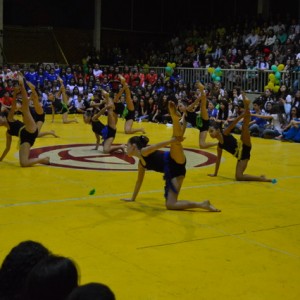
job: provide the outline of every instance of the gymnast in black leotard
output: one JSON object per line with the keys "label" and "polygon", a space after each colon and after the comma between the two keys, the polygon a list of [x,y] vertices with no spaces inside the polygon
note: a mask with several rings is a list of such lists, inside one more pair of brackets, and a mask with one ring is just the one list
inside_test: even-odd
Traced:
{"label": "gymnast in black leotard", "polygon": [[[30,158],[30,149],[33,145],[38,134],[38,129],[36,124],[31,114],[29,107],[29,101],[27,92],[24,86],[26,82],[22,74],[20,72],[18,78],[19,86],[14,88],[13,95],[13,103],[10,111],[7,116],[0,116],[0,125],[7,127],[6,138],[6,147],[1,156],[0,161],[2,161],[9,151],[11,147],[12,140],[12,136],[19,136],[19,159],[21,167],[29,167],[33,165],[38,163],[45,164],[49,164],[49,157]],[[22,110],[23,122],[15,119],[14,118],[16,107],[16,95],[21,92],[22,96]]]}
{"label": "gymnast in black leotard", "polygon": [[123,87],[124,92],[125,90],[126,100],[126,111],[124,128],[124,132],[127,134],[133,134],[139,132],[145,133],[145,132],[144,128],[133,128],[133,123],[135,119],[135,114],[134,105],[131,96],[131,92],[128,85],[127,84],[125,79],[123,76],[119,75],[120,80]]}
{"label": "gymnast in black leotard", "polygon": [[[235,179],[238,181],[254,181],[271,182],[275,183],[277,181],[274,179],[267,179],[264,175],[258,176],[244,174],[250,159],[251,145],[251,139],[249,129],[249,124],[251,117],[249,108],[250,104],[250,100],[246,98],[245,92],[241,94],[243,94],[243,101],[245,110],[243,114],[239,115],[229,126],[224,129],[220,129],[219,123],[214,123],[210,126],[209,131],[210,136],[218,140],[217,155],[217,159],[215,167],[215,172],[212,174],[207,174],[212,177],[217,176],[222,156],[223,149],[237,158],[237,162],[235,170]],[[240,136],[240,140],[238,140],[230,133],[235,127],[237,123],[241,121],[243,118],[242,125],[242,131]]]}
{"label": "gymnast in black leotard", "polygon": [[[64,124],[74,123],[78,123],[78,122],[76,118],[70,119],[68,119],[68,111],[69,113],[68,104],[68,99],[63,81],[59,76],[58,78],[57,78],[60,83],[60,88],[58,92],[52,93],[52,92],[48,94],[48,99],[51,103],[52,111],[52,122],[54,122],[54,117],[56,113],[56,112],[62,115],[62,120]],[[61,97],[62,99],[59,98]]]}
{"label": "gymnast in black leotard", "polygon": [[30,99],[31,101],[32,99],[33,106],[30,106],[30,110],[34,120],[35,120],[36,124],[38,128],[38,137],[42,137],[47,135],[51,135],[55,137],[59,137],[55,134],[55,130],[47,131],[43,131],[42,133],[41,129],[45,121],[45,113],[43,108],[39,100],[39,97],[36,91],[35,86],[30,82],[26,82],[29,87],[31,92]]}
{"label": "gymnast in black leotard", "polygon": [[[105,105],[99,112],[95,113],[91,111],[87,111],[83,116],[84,123],[92,125],[92,131],[94,132],[96,139],[96,145],[95,150],[98,150],[100,143],[100,136],[103,140],[103,153],[109,153],[117,151],[121,151],[124,152],[125,146],[124,144],[118,145],[112,145],[116,135],[116,120],[114,112],[114,104],[112,99],[111,99],[106,91],[102,90],[102,94],[105,99]],[[104,125],[99,118],[106,112],[107,114],[107,125]]]}
{"label": "gymnast in black leotard", "polygon": [[[197,95],[197,99],[189,106],[187,102],[180,100],[178,104],[178,108],[182,115],[182,122],[184,126],[184,131],[186,128],[186,123],[190,123],[192,127],[199,129],[199,148],[203,149],[215,146],[218,144],[214,142],[207,142],[206,140],[209,127],[209,118],[207,110],[207,102],[206,93],[203,85],[199,82],[197,82],[196,85],[197,86],[199,95]],[[199,105],[200,103],[200,111],[198,112],[195,111]]]}
{"label": "gymnast in black leotard", "polygon": [[[129,199],[121,199],[127,201],[135,201],[142,184],[146,170],[152,170],[164,174],[165,186],[165,190],[166,208],[172,210],[183,210],[193,208],[201,208],[210,211],[216,212],[221,211],[216,208],[207,200],[201,202],[182,200],[178,200],[179,193],[186,174],[186,159],[181,142],[183,141],[183,129],[179,121],[179,117],[176,110],[175,103],[170,100],[168,107],[173,123],[173,137],[169,140],[152,145],[148,145],[149,139],[145,136],[135,136],[129,139],[127,146],[127,155],[130,157],[134,156],[139,158],[138,171],[138,176],[132,197]],[[170,151],[158,150],[166,146],[170,145]]]}

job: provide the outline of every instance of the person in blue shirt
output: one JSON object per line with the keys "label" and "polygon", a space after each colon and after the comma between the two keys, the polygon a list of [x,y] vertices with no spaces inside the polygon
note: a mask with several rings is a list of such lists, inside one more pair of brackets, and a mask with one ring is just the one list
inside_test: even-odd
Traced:
{"label": "person in blue shirt", "polygon": [[259,115],[265,115],[261,108],[262,107],[262,103],[260,99],[257,99],[253,101],[253,109],[250,113],[255,115],[251,117],[251,122],[250,120],[249,127],[250,135],[253,136],[257,136],[262,137],[264,130],[266,129],[267,121],[265,118],[260,118]]}
{"label": "person in blue shirt", "polygon": [[38,80],[38,74],[35,69],[34,65],[30,65],[29,71],[25,73],[25,77],[26,81],[30,82],[35,86],[37,86]]}

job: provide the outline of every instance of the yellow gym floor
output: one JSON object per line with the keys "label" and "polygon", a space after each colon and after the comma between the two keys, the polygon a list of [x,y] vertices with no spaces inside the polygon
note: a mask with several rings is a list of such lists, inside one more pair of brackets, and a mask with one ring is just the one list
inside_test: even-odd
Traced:
{"label": "yellow gym floor", "polygon": [[[264,174],[268,177],[278,179],[278,184],[254,182],[234,182],[235,158],[224,152],[218,178],[212,178],[206,175],[214,171],[214,166],[211,162],[216,154],[216,147],[200,152],[198,146],[198,130],[187,128],[184,145],[188,161],[188,168],[180,199],[199,200],[209,199],[222,213],[212,213],[200,210],[186,211],[169,211],[165,209],[163,194],[164,181],[161,174],[148,171],[137,202],[127,203],[119,199],[131,196],[137,175],[136,164],[122,155],[105,155],[93,149],[95,138],[89,125],[84,124],[80,115],[78,124],[62,124],[61,116],[57,115],[53,124],[48,117],[41,131],[54,129],[60,138],[48,137],[38,138],[33,147],[35,155],[51,155],[52,166],[39,165],[29,168],[21,168],[18,161],[17,138],[14,139],[11,151],[0,165],[1,176],[0,225],[0,263],[13,246],[21,241],[30,239],[41,242],[54,253],[70,257],[77,262],[81,276],[80,283],[101,282],[110,286],[118,300],[165,300],[172,299],[189,300],[202,299],[285,300],[300,299],[300,174],[300,144],[254,138],[252,151],[247,173],[257,175]],[[165,125],[149,123],[134,123],[134,127],[143,126],[152,144],[171,137],[172,129]],[[124,122],[120,118],[115,143],[126,143],[130,136],[123,133]],[[5,127],[0,129],[1,152],[5,146]]]}

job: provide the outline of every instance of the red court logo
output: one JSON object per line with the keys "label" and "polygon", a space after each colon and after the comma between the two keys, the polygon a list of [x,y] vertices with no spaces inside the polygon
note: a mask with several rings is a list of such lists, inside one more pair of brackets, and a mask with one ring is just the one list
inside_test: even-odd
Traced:
{"label": "red court logo", "polygon": [[[69,144],[67,145],[59,145],[36,148],[31,150],[30,157],[43,157],[50,156],[50,166],[79,169],[92,170],[124,171],[132,171],[137,170],[138,159],[134,157],[129,157],[123,153],[119,153],[105,154],[101,152],[101,146],[98,150],[94,150],[96,144]],[[209,165],[215,163],[216,159],[215,155],[201,150],[186,148],[184,150],[187,159],[187,163],[186,165],[187,169],[193,168],[197,168]],[[168,151],[168,148],[163,149]]]}

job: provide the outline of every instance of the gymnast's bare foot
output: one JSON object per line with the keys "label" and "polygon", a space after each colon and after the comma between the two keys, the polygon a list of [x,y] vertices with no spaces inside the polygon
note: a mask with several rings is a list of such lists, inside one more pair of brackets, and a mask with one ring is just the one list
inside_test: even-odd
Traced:
{"label": "gymnast's bare foot", "polygon": [[121,82],[122,85],[126,84],[126,82],[125,78],[121,75],[119,73],[119,78]]}
{"label": "gymnast's bare foot", "polygon": [[220,212],[222,211],[216,208],[211,204],[209,200],[206,200],[202,202],[202,208],[209,211],[214,212]]}
{"label": "gymnast's bare foot", "polygon": [[175,103],[173,101],[169,101],[168,103],[168,107],[170,115],[173,121],[176,120],[178,120],[178,122],[181,117],[180,113],[177,111]]}
{"label": "gymnast's bare foot", "polygon": [[246,96],[245,92],[242,92],[242,95],[244,107],[245,111],[249,111],[250,107],[250,101]]}
{"label": "gymnast's bare foot", "polygon": [[199,81],[197,81],[196,84],[197,90],[198,88],[200,92],[203,92],[204,90],[204,85]]}
{"label": "gymnast's bare foot", "polygon": [[45,157],[41,162],[41,164],[49,165],[50,163],[50,158],[49,157]]}
{"label": "gymnast's bare foot", "polygon": [[55,138],[59,138],[59,136],[54,132],[56,131],[52,130],[50,132]]}
{"label": "gymnast's bare foot", "polygon": [[109,93],[103,89],[101,89],[101,93],[102,95],[105,99],[106,101],[109,97]]}
{"label": "gymnast's bare foot", "polygon": [[261,181],[266,182],[273,182],[273,180],[271,179],[266,178],[266,176],[265,175],[261,175],[261,177],[260,175]]}
{"label": "gymnast's bare foot", "polygon": [[120,149],[122,153],[125,153],[126,151],[126,146],[127,145],[124,144],[120,145]]}

